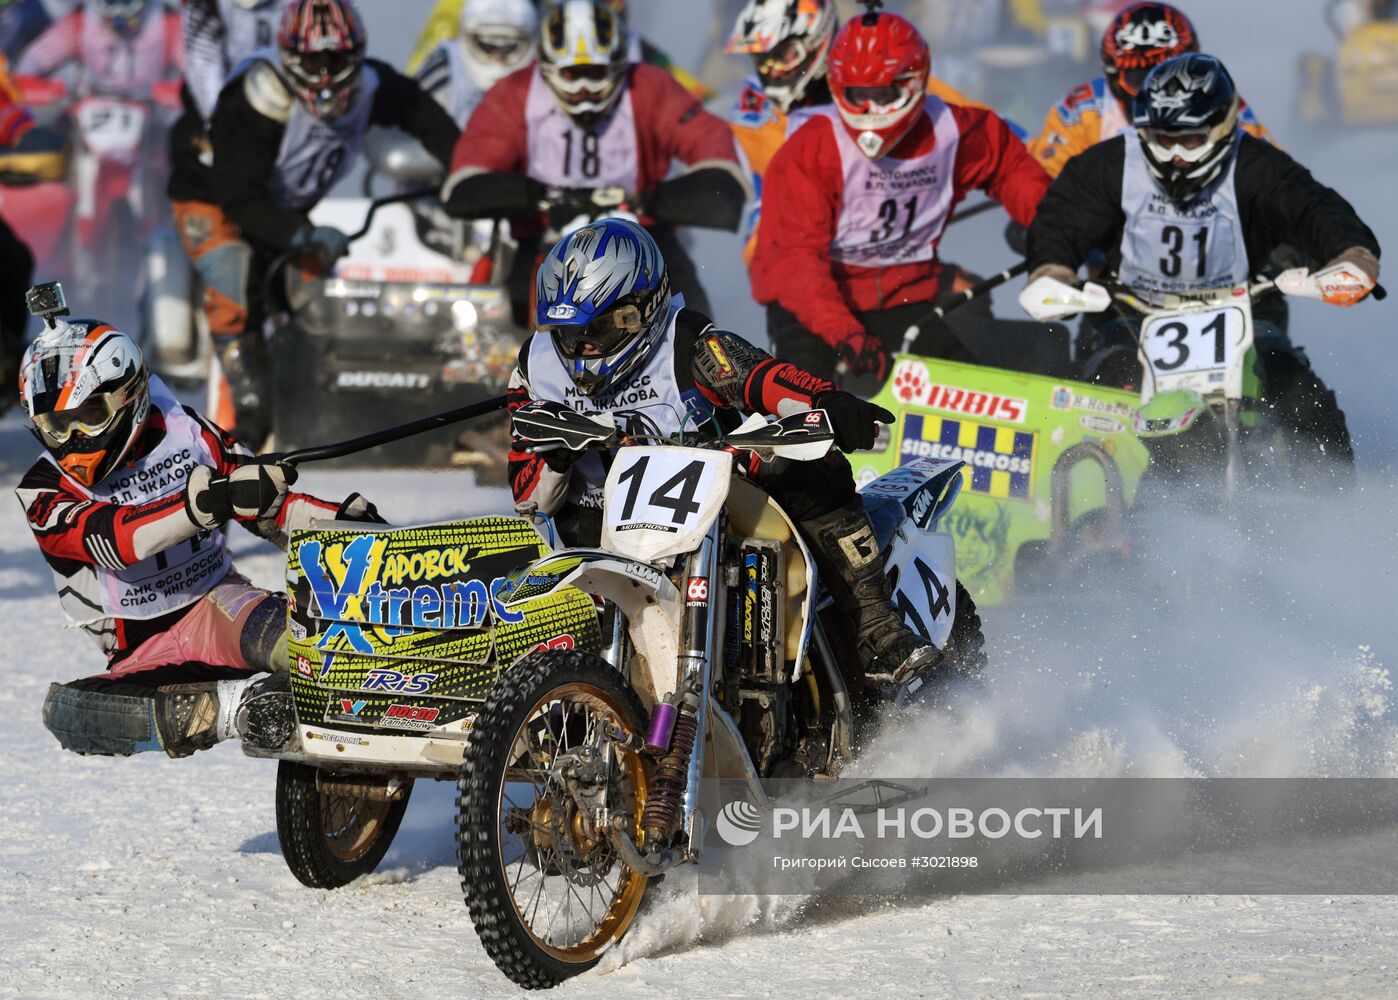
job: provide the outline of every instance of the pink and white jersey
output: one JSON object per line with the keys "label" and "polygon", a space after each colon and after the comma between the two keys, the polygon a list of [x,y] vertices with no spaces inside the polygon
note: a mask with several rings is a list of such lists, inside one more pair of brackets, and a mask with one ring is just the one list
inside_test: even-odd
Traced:
{"label": "pink and white jersey", "polygon": [[584,130],[562,109],[536,66],[531,76],[525,110],[527,137],[528,175],[543,184],[564,187],[595,187],[618,186],[629,192],[637,191],[638,173],[638,146],[631,90],[628,86],[597,130]]}
{"label": "pink and white jersey", "polygon": [[103,18],[79,10],[66,15],[51,26],[25,51],[16,68],[18,73],[45,77],[68,62],[78,62],[83,69],[79,87],[82,92],[148,100],[155,84],[177,74],[183,68],[183,49],[179,16],[166,11],[160,3],[148,6],[141,29],[130,37],[115,33]]}
{"label": "pink and white jersey", "polygon": [[831,260],[862,267],[876,268],[933,260],[952,207],[954,195],[954,172],[960,131],[950,110],[938,97],[927,96],[925,108],[934,126],[935,142],[928,153],[904,160],[886,156],[871,161],[859,148],[832,106],[822,106],[794,116],[787,134],[815,115],[828,118],[839,152],[843,174],[840,210],[830,248]]}

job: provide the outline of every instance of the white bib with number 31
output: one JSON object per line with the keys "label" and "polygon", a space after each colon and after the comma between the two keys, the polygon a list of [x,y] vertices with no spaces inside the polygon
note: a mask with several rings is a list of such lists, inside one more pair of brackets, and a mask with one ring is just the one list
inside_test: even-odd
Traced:
{"label": "white bib with number 31", "polygon": [[607,478],[603,542],[605,548],[647,563],[694,549],[721,508],[727,496],[732,464],[730,453],[688,448],[635,446],[621,449],[616,455]]}

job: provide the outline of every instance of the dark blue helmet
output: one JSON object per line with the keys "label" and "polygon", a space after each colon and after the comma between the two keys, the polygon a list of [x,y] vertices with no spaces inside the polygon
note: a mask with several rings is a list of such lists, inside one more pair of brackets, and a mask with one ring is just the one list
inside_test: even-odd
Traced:
{"label": "dark blue helmet", "polygon": [[591,397],[622,387],[626,378],[644,367],[666,334],[671,303],[668,276],[658,245],[642,226],[627,220],[607,218],[584,226],[560,240],[545,256],[536,276],[537,322],[539,330],[550,334],[560,357],[579,391]]}
{"label": "dark blue helmet", "polygon": [[1224,172],[1236,148],[1240,103],[1234,82],[1221,61],[1211,55],[1192,53],[1169,59],[1151,70],[1133,103],[1133,121],[1151,172],[1171,200],[1180,205],[1188,204]]}

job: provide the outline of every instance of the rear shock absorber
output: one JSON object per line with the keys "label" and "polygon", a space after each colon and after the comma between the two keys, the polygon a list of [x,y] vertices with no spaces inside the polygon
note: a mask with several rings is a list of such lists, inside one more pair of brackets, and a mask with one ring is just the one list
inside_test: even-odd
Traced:
{"label": "rear shock absorber", "polygon": [[642,816],[642,826],[649,844],[666,842],[678,829],[683,811],[683,802],[690,758],[696,740],[698,721],[688,705],[682,705],[675,719],[669,752],[659,759],[650,781],[649,792]]}

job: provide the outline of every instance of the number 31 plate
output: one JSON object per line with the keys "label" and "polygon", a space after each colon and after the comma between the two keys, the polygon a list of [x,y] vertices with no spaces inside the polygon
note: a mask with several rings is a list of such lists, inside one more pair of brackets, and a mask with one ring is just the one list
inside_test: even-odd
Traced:
{"label": "number 31 plate", "polygon": [[732,459],[730,453],[688,448],[635,446],[621,449],[612,464],[605,488],[604,544],[608,549],[648,562],[694,549],[718,512],[727,496]]}
{"label": "number 31 plate", "polygon": [[1153,317],[1147,321],[1142,338],[1145,356],[1156,375],[1179,375],[1197,372],[1230,369],[1235,363],[1244,338],[1246,323],[1243,311],[1233,306],[1220,309]]}

